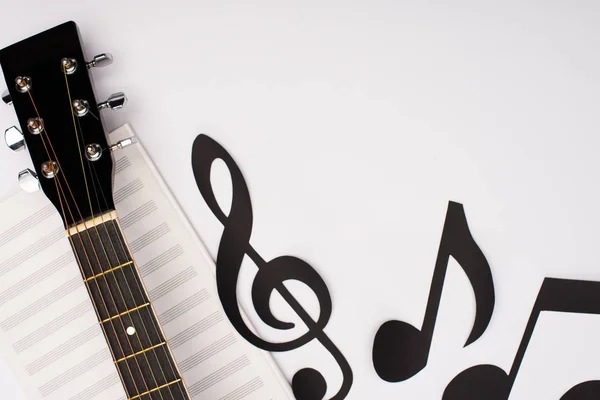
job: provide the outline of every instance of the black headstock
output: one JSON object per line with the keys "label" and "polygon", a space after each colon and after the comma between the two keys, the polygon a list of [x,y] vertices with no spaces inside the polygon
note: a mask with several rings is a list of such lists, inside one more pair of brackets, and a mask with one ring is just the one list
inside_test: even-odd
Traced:
{"label": "black headstock", "polygon": [[[43,191],[61,214],[66,228],[73,225],[115,209],[112,194],[112,177],[113,163],[88,70],[92,65],[86,63],[80,41],[77,27],[74,22],[67,22],[0,50],[0,63],[25,142],[40,182]],[[92,161],[96,150],[101,151],[101,157]]]}

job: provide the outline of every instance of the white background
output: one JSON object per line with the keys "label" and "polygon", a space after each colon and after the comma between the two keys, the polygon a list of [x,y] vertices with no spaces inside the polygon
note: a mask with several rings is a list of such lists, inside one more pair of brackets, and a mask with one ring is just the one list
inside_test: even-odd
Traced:
{"label": "white background", "polygon": [[[129,121],[211,253],[215,256],[222,227],[196,190],[190,163],[191,144],[197,133],[206,132],[227,148],[243,171],[252,195],[254,215],[252,244],[266,260],[284,254],[298,255],[317,268],[329,286],[335,310],[326,331],[348,358],[356,378],[349,399],[439,399],[447,383],[463,369],[482,362],[509,369],[543,276],[600,280],[597,252],[600,195],[599,122],[600,90],[600,4],[596,1],[305,1],[296,3],[264,0],[246,1],[1,1],[0,47],[70,19],[78,22],[87,55],[109,51],[116,57],[113,66],[92,71],[99,101],[114,91],[125,90],[130,100],[126,110],[104,114],[107,130]],[[473,235],[490,262],[496,286],[497,304],[492,322],[483,337],[467,349],[461,349],[473,322],[474,300],[467,280],[455,262],[450,265],[428,366],[413,379],[396,385],[383,382],[375,375],[371,360],[372,339],[379,325],[390,318],[421,325],[448,200],[463,202]],[[510,399],[556,399],[577,382],[600,378],[597,360],[600,355],[600,317],[546,313],[541,317]],[[323,371],[329,383],[328,397],[337,391],[341,377],[324,350],[313,344],[277,358],[289,379],[297,369],[310,365]],[[5,194],[16,188],[16,173],[29,164],[27,156],[0,149],[0,192]],[[18,399],[9,372],[0,370],[3,398]],[[214,178],[224,204],[228,201],[227,175],[222,167]],[[290,285],[315,315],[315,300],[301,285]],[[248,296],[252,266],[247,266],[240,288],[247,308],[251,308]],[[17,122],[10,107],[1,107],[0,120],[7,127]],[[273,305],[281,319],[297,320],[275,297]],[[266,336],[278,338],[278,334],[262,329]]]}

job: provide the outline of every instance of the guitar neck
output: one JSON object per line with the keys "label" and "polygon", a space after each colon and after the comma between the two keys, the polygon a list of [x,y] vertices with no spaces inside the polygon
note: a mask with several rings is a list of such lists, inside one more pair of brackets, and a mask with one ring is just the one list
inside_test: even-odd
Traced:
{"label": "guitar neck", "polygon": [[81,271],[85,284],[94,306],[100,325],[110,349],[115,364],[129,399],[170,399],[185,400],[190,399],[157,318],[117,220],[115,211],[112,211],[83,224],[72,227],[68,230],[69,239]]}

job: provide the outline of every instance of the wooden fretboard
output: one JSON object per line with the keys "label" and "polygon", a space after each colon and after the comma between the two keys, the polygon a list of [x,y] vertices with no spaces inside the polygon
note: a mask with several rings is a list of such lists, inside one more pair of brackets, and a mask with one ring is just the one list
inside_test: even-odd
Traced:
{"label": "wooden fretboard", "polygon": [[152,400],[186,400],[190,398],[161,329],[135,264],[124,239],[114,212],[69,230],[70,241],[101,326],[126,392],[129,399]]}

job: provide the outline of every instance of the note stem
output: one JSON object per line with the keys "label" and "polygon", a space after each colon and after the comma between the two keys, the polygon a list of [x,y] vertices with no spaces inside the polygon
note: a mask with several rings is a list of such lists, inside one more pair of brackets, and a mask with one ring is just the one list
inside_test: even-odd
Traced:
{"label": "note stem", "polygon": [[543,311],[564,312],[582,314],[600,314],[600,282],[549,278],[545,278],[542,284],[535,303],[509,374],[509,380],[511,388],[515,381],[523,359],[540,314]]}

